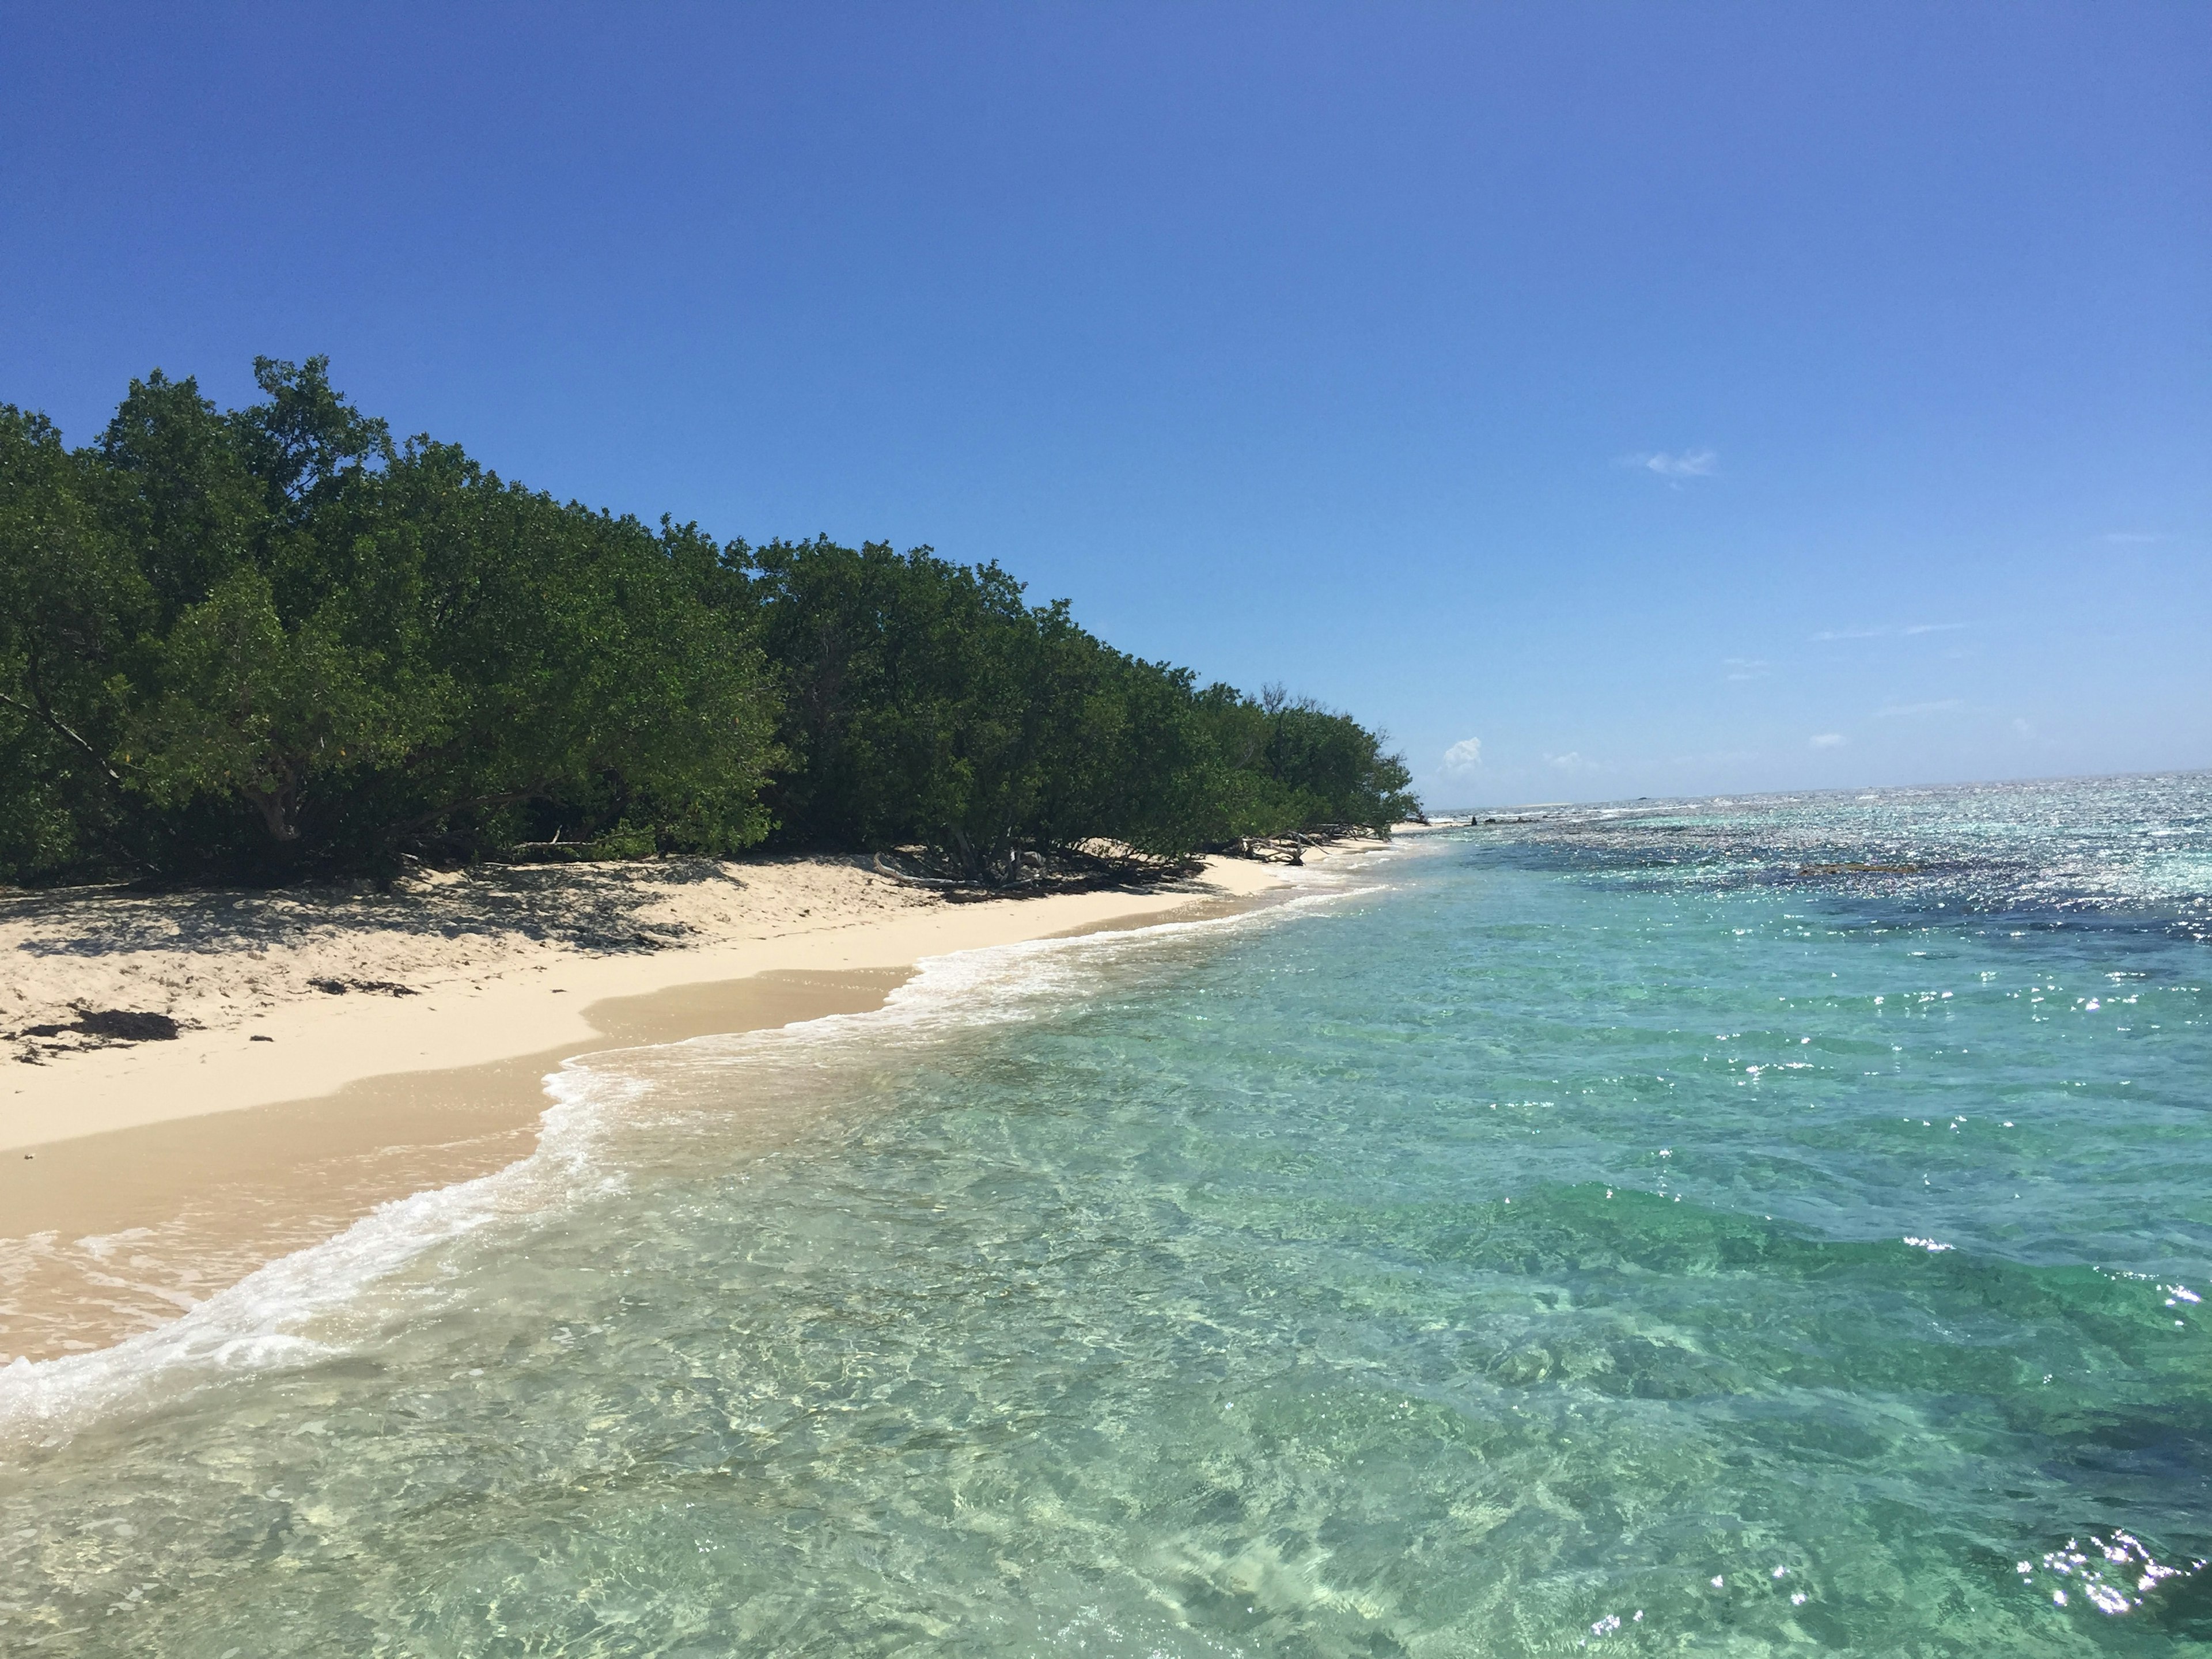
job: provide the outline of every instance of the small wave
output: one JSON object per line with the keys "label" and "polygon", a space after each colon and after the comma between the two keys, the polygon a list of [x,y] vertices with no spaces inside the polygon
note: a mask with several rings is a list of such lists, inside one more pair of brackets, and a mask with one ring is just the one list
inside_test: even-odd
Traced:
{"label": "small wave", "polygon": [[331,1239],[270,1262],[170,1322],[106,1348],[35,1362],[21,1357],[0,1370],[0,1443],[54,1442],[118,1407],[175,1398],[222,1376],[314,1361],[349,1346],[342,1328],[311,1329],[379,1280],[430,1249],[501,1219],[538,1212],[580,1187],[606,1184],[591,1171],[591,1127],[626,1085],[609,1079],[595,1088],[564,1090],[544,1116],[539,1145],[531,1156],[490,1175],[386,1202]]}

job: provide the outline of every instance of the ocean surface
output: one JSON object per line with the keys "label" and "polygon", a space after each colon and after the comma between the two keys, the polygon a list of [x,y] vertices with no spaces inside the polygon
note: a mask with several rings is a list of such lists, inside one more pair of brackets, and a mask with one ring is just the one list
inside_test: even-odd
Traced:
{"label": "ocean surface", "polygon": [[404,1201],[117,1349],[0,1370],[0,1650],[10,1655],[2172,1655],[2212,1638],[2212,778],[2203,775],[1534,811],[1313,870],[1291,902],[1240,917],[941,959],[875,1015],[592,1058],[562,1073],[541,1152],[503,1175]]}

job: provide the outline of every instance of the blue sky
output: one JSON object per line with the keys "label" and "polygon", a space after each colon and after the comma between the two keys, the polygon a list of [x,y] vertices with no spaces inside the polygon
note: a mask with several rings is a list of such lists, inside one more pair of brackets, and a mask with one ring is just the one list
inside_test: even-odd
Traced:
{"label": "blue sky", "polygon": [[325,354],[360,404],[559,495],[739,535],[881,538],[1004,564],[1119,646],[1251,687],[1279,680],[1389,726],[1433,805],[1935,781],[2212,763],[2212,8],[2197,4],[1664,4],[50,8],[9,5],[0,67],[0,394],[89,441],[131,377],[158,366],[243,402],[252,356]]}

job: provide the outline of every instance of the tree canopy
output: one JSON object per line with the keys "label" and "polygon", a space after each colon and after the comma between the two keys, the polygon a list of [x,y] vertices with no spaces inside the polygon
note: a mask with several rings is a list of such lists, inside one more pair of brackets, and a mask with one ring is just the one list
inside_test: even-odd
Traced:
{"label": "tree canopy", "polygon": [[1007,573],[875,544],[717,542],[693,525],[611,516],[500,479],[452,444],[392,436],[332,390],[325,360],[255,362],[263,401],[228,413],[159,370],[133,383],[102,436],[72,451],[46,416],[0,404],[0,880],[47,882],[102,876],[277,879],[316,871],[502,858],[553,842],[601,854],[924,845],[975,879],[1000,879],[1023,853],[1108,839],[1155,854],[1322,825],[1384,826],[1415,809],[1403,763],[1352,718],[1272,690],[1257,699],[1113,649],[1077,625],[1064,602],[1035,606]]}

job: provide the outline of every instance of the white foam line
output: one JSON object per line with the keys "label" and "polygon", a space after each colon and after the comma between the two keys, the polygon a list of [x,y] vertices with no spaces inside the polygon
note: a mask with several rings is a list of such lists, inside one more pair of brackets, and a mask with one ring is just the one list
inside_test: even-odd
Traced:
{"label": "white foam line", "polygon": [[562,1200],[620,1185],[620,1176],[601,1172],[593,1154],[615,1110],[653,1093],[653,1077],[606,1063],[616,1055],[688,1050],[719,1067],[797,1045],[835,1044],[858,1034],[908,1030],[918,1035],[1024,1020],[1059,1008],[1094,981],[1085,965],[1168,937],[1258,926],[1388,885],[1355,882],[1339,871],[1299,871],[1289,879],[1308,890],[1271,905],[1223,917],[993,946],[930,957],[874,1012],[830,1015],[771,1030],[578,1055],[544,1080],[553,1103],[542,1115],[538,1143],[529,1155],[495,1173],[385,1203],[336,1237],[273,1261],[167,1323],[98,1351],[0,1366],[0,1447],[56,1443],[112,1411],[161,1403],[235,1375],[311,1364],[356,1346],[335,1329],[308,1333],[410,1261],[500,1220],[541,1214]]}
{"label": "white foam line", "polygon": [[[168,1395],[161,1384],[173,1382],[180,1391],[230,1375],[302,1364],[342,1351],[343,1343],[307,1334],[301,1328],[355,1299],[365,1288],[426,1251],[501,1218],[538,1212],[563,1194],[609,1184],[591,1170],[589,1122],[611,1101],[558,1098],[543,1116],[539,1146],[531,1155],[492,1174],[385,1203],[331,1239],[273,1261],[167,1323],[105,1349],[36,1362],[21,1357],[0,1371],[0,1446],[27,1440],[53,1443],[106,1411]],[[636,1084],[615,1085],[623,1092],[635,1092]]]}

